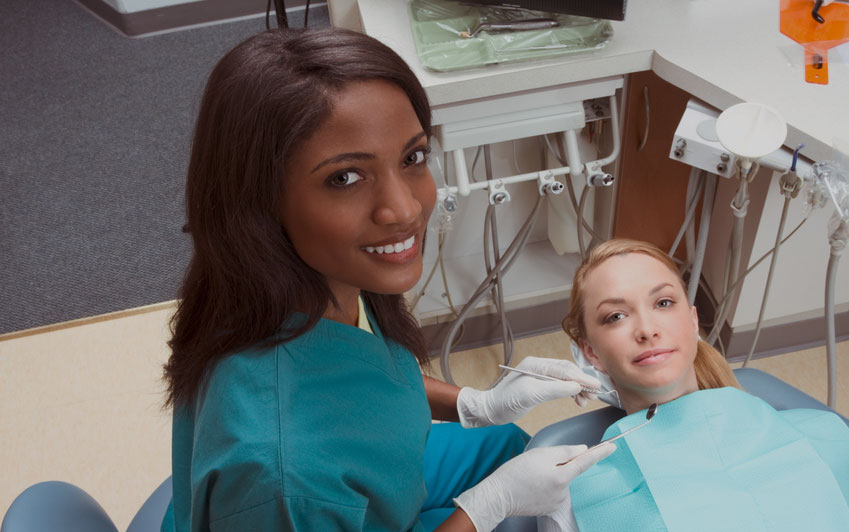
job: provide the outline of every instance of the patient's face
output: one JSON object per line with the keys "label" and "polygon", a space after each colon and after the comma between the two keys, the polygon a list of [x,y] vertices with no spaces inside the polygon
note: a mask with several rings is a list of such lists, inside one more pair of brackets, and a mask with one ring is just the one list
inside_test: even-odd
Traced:
{"label": "patient's face", "polygon": [[647,407],[654,402],[666,402],[698,389],[694,369],[694,363],[698,339],[698,323],[695,307],[690,307],[678,276],[658,260],[639,252],[612,257],[589,272],[584,281],[584,319],[588,340],[580,342],[582,349],[596,367],[610,376],[618,390],[624,409],[630,413]]}

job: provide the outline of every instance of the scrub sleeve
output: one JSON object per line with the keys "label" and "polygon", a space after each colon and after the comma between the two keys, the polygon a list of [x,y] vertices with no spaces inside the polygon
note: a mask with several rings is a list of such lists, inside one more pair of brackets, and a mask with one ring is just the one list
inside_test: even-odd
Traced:
{"label": "scrub sleeve", "polygon": [[432,531],[444,521],[455,509],[453,498],[477,484],[504,463],[522,452],[531,437],[515,424],[511,424],[470,429],[465,429],[458,423],[435,423],[432,427],[426,444],[424,473],[427,495],[419,519],[426,530]]}

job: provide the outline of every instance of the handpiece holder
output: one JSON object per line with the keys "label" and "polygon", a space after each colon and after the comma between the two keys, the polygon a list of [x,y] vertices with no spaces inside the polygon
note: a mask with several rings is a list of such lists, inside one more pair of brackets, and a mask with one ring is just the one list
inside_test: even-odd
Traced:
{"label": "handpiece holder", "polygon": [[610,186],[615,182],[615,177],[603,171],[602,167],[613,162],[619,155],[620,149],[618,114],[615,96],[609,96],[613,145],[610,153],[604,158],[581,164],[576,137],[583,124],[579,128],[566,130],[568,159],[571,165],[526,173],[486,181],[470,182],[463,146],[452,149],[451,154],[455,172],[456,185],[444,187],[446,195],[450,197],[468,197],[474,190],[488,190],[490,204],[502,204],[510,201],[510,195],[505,186],[528,181],[537,181],[540,195],[557,195],[564,189],[564,185],[556,180],[557,176],[586,175],[587,184],[591,186]]}

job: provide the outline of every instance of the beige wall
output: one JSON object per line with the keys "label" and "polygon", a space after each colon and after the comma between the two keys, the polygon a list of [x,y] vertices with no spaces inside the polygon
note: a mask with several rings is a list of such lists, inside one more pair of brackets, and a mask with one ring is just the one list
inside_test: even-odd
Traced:
{"label": "beige wall", "polygon": [[125,530],[137,510],[148,496],[170,473],[170,414],[162,410],[161,368],[167,357],[168,320],[174,309],[168,305],[162,309],[117,319],[7,340],[0,340],[0,469],[3,479],[0,483],[0,516],[4,515],[14,498],[26,487],[44,480],[64,480],[83,488],[101,504],[120,530]]}

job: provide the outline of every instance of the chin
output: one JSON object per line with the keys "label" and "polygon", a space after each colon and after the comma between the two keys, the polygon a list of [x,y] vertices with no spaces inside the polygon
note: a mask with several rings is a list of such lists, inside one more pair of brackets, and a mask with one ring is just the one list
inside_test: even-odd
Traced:
{"label": "chin", "polygon": [[421,276],[417,275],[411,280],[400,281],[391,283],[381,283],[380,285],[371,287],[365,287],[364,289],[370,292],[387,295],[401,295],[413,289]]}

